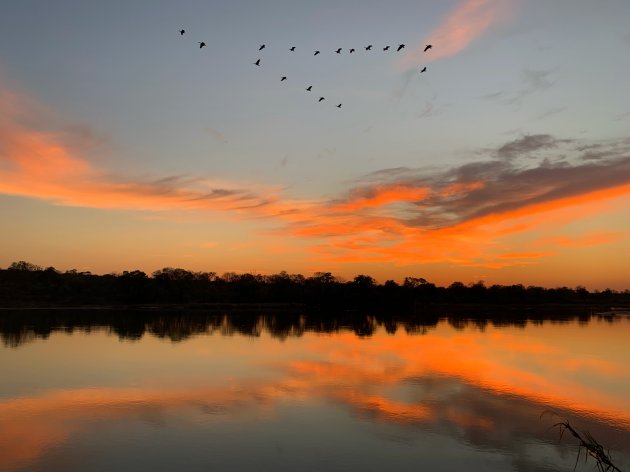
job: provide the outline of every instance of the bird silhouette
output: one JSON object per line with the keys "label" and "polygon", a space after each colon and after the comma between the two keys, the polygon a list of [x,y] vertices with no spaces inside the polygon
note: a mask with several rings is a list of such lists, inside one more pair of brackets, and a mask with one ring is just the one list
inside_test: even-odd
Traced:
{"label": "bird silhouette", "polygon": [[341,102],[340,104],[339,104],[335,107],[340,108],[342,107],[342,106]]}
{"label": "bird silhouette", "polygon": [[310,86],[306,88],[306,91],[311,91],[312,87],[313,86]]}
{"label": "bird silhouette", "polygon": [[424,73],[427,69],[426,67],[427,66],[423,67],[424,68],[420,70],[420,73]]}
{"label": "bird silhouette", "polygon": [[263,44],[259,47],[259,51],[260,51],[266,47],[266,46],[267,45]]}
{"label": "bird silhouette", "polygon": [[259,66],[260,66],[260,59],[259,59],[253,64]]}
{"label": "bird silhouette", "polygon": [[204,42],[197,42],[201,45],[199,47],[200,49],[206,46],[206,43]]}
{"label": "bird silhouette", "polygon": [[338,54],[340,54],[342,50],[342,48],[338,48],[335,52]]}
{"label": "bird silhouette", "polygon": [[400,44],[397,49],[397,53],[398,52],[406,46],[404,44]]}
{"label": "bird silhouette", "polygon": [[324,97],[320,97],[318,101],[319,102],[321,102],[322,101],[326,99]]}
{"label": "bird silhouette", "polygon": [[354,47],[353,49],[352,47],[349,52],[352,53],[356,52],[355,51]]}
{"label": "bird silhouette", "polygon": [[293,47],[292,48],[291,46],[290,51],[295,51],[295,46]]}
{"label": "bird silhouette", "polygon": [[319,50],[318,50],[317,49],[314,53],[315,56],[321,53],[320,52]]}
{"label": "bird silhouette", "polygon": [[433,45],[430,44],[426,45],[423,52],[426,52],[427,50],[432,48],[432,46]]}
{"label": "bird silhouette", "polygon": [[182,30],[179,30],[180,35],[184,35],[185,34],[185,30],[184,29],[180,29]]}
{"label": "bird silhouette", "polygon": [[281,78],[281,82],[287,80],[287,78],[288,77],[284,76]]}
{"label": "bird silhouette", "polygon": [[385,51],[389,50],[390,46],[387,46],[383,48],[383,51]]}
{"label": "bird silhouette", "polygon": [[369,46],[365,47],[366,52],[367,51],[371,50],[372,46],[373,45],[367,45]]}

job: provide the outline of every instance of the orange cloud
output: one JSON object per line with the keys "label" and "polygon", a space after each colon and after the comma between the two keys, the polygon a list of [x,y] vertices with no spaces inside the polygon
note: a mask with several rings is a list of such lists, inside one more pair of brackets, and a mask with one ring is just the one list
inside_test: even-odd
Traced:
{"label": "orange cloud", "polygon": [[247,183],[237,184],[198,178],[171,177],[148,181],[141,181],[118,178],[94,166],[86,159],[76,155],[64,141],[63,136],[57,133],[36,131],[19,123],[17,118],[30,113],[25,104],[21,109],[22,98],[3,90],[0,96],[0,105],[7,105],[0,123],[0,193],[43,199],[55,204],[108,209],[210,211],[261,214],[280,214],[292,211],[304,202],[280,202],[278,189]]}
{"label": "orange cloud", "polygon": [[[6,105],[6,112],[0,118],[0,193],[42,199],[55,204],[107,209],[178,211],[179,215],[219,214],[232,220],[259,219],[275,223],[277,229],[272,235],[283,239],[306,240],[310,245],[310,258],[322,262],[346,263],[372,261],[399,265],[436,262],[493,267],[525,264],[554,253],[556,247],[570,247],[570,242],[560,237],[548,239],[549,247],[543,251],[508,243],[510,238],[536,230],[558,228],[561,224],[584,219],[601,212],[603,204],[630,194],[630,158],[619,157],[611,147],[609,160],[572,166],[519,168],[503,159],[472,163],[431,176],[419,175],[411,169],[403,175],[382,170],[375,183],[358,185],[344,198],[326,201],[287,198],[280,189],[246,182],[236,183],[189,177],[169,177],[149,181],[115,176],[97,167],[73,150],[58,133],[40,131],[25,125],[33,107],[21,104],[20,98],[0,88],[0,105]],[[486,9],[495,3],[480,0],[463,4],[459,9]],[[552,148],[573,143],[548,136],[546,141]],[[589,242],[606,244],[605,239],[595,238]]]}
{"label": "orange cloud", "polygon": [[350,212],[367,208],[376,207],[397,203],[409,203],[422,200],[430,194],[430,189],[426,188],[412,187],[401,185],[384,185],[371,188],[367,193],[359,189],[355,190],[349,201],[347,202],[332,206],[329,210],[342,212],[345,211]]}
{"label": "orange cloud", "polygon": [[[452,56],[462,51],[472,42],[480,36],[491,26],[504,19],[508,16],[511,6],[511,0],[463,0],[454,10],[449,13],[445,20],[432,31],[416,48],[409,51],[403,58],[401,62],[402,67],[407,68]],[[426,44],[432,44],[433,48],[425,54],[424,49]]]}
{"label": "orange cloud", "polygon": [[620,232],[604,232],[600,233],[594,233],[578,236],[571,236],[561,235],[550,237],[535,241],[535,244],[543,246],[548,246],[550,245],[562,247],[588,247],[609,244],[619,241],[627,237],[627,234]]}

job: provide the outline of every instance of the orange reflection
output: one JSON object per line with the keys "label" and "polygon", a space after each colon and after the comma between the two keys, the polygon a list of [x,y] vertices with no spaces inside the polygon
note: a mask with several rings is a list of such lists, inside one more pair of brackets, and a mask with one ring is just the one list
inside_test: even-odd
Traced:
{"label": "orange reflection", "polygon": [[[95,420],[144,420],[163,416],[173,409],[178,411],[177,418],[184,418],[180,410],[189,410],[193,415],[226,413],[228,418],[245,413],[255,418],[257,414],[271,414],[278,400],[307,401],[322,399],[344,404],[356,412],[387,422],[407,424],[450,424],[466,430],[494,431],[496,423],[515,420],[512,402],[518,402],[521,422],[531,424],[546,409],[570,410],[584,419],[604,420],[630,431],[630,401],[624,381],[630,377],[630,368],[625,362],[628,352],[607,354],[606,343],[624,347],[625,331],[592,322],[587,329],[576,326],[530,326],[525,330],[487,327],[484,333],[468,329],[458,331],[443,321],[426,336],[409,335],[400,329],[393,336],[378,330],[371,338],[363,339],[347,332],[324,336],[306,333],[292,348],[262,336],[260,349],[273,353],[273,371],[282,374],[278,379],[253,381],[262,369],[271,366],[257,364],[256,356],[252,357],[250,369],[240,379],[232,379],[228,387],[165,389],[129,388],[88,388],[44,393],[38,396],[0,401],[0,470],[14,470],[43,455],[49,446],[68,441]],[[601,356],[594,358],[584,346],[592,339],[605,344],[594,346]],[[199,377],[193,373],[191,384],[197,384]],[[207,342],[200,338],[195,341],[207,347]],[[198,356],[197,349],[191,349],[191,356]],[[250,356],[251,350],[240,354]]]}
{"label": "orange reflection", "polygon": [[[379,370],[378,383],[397,384],[411,378],[437,375],[458,378],[469,384],[501,394],[506,393],[527,399],[538,404],[561,407],[598,416],[630,428],[630,401],[625,392],[605,392],[589,384],[614,378],[630,379],[630,369],[627,365],[609,360],[576,357],[571,341],[559,340],[553,344],[531,341],[521,336],[499,332],[481,334],[472,332],[453,333],[443,329],[421,338],[410,336],[380,336],[379,342],[367,342],[350,334],[343,334],[333,339],[321,337],[312,348],[327,354],[341,364],[309,365],[308,372],[313,377],[324,377],[320,382],[335,384],[334,375],[339,374],[336,380],[340,384],[351,382],[354,386],[374,382],[375,370]],[[356,363],[348,364],[348,360],[358,356],[362,358],[360,365]],[[587,336],[597,336],[592,327]],[[398,362],[392,365],[392,358],[397,358]],[[305,370],[303,363],[299,368]]]}

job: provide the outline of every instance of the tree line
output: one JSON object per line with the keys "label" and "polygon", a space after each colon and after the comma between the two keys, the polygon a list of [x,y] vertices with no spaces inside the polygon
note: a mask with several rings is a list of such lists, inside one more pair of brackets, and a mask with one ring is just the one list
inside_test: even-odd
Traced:
{"label": "tree line", "polygon": [[0,306],[44,306],[178,304],[292,304],[310,307],[334,307],[340,309],[363,307],[385,309],[413,308],[427,303],[480,304],[573,304],[626,305],[630,303],[630,290],[616,291],[608,289],[601,291],[590,291],[580,286],[573,288],[566,287],[548,288],[518,284],[510,285],[487,285],[483,282],[465,284],[457,281],[447,286],[438,286],[421,277],[406,277],[402,283],[390,280],[380,284],[370,275],[358,275],[351,280],[343,280],[328,272],[317,272],[310,277],[284,272],[268,275],[229,272],[219,275],[214,272],[196,272],[178,268],[163,268],[149,275],[139,270],[100,275],[72,270],[61,272],[52,267],[44,268],[25,261],[19,261],[0,271]]}

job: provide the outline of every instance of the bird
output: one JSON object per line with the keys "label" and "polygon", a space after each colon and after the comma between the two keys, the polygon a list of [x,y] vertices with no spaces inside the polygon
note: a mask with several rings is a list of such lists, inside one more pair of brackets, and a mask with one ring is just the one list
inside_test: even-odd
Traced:
{"label": "bird", "polygon": [[383,48],[383,51],[385,51],[389,50],[390,46],[387,46]]}
{"label": "bird", "polygon": [[397,49],[397,53],[398,52],[406,46],[404,44],[400,44]]}
{"label": "bird", "polygon": [[352,53],[356,52],[355,51],[354,47],[353,49],[352,47],[349,52]]}
{"label": "bird", "polygon": [[318,50],[317,49],[314,53],[315,56],[321,53],[320,52],[319,50]]}
{"label": "bird", "polygon": [[430,44],[426,45],[423,52],[426,52],[427,50],[432,48],[432,46],[433,45]]}
{"label": "bird", "polygon": [[340,54],[342,50],[342,48],[338,48],[335,52],[338,54]]}
{"label": "bird", "polygon": [[180,29],[182,30],[179,30],[180,35],[184,35],[185,34],[185,30],[184,29]]}
{"label": "bird", "polygon": [[340,108],[342,107],[342,106],[341,102],[340,104],[339,104],[335,107]]}
{"label": "bird", "polygon": [[290,51],[295,51],[295,46],[294,46],[290,48]]}
{"label": "bird", "polygon": [[263,44],[259,47],[259,51],[260,51],[266,47],[266,46],[267,45]]}
{"label": "bird", "polygon": [[206,46],[206,43],[204,42],[197,42],[201,45],[200,46],[199,45],[200,49]]}
{"label": "bird", "polygon": [[319,102],[321,102],[322,101],[326,99],[324,97],[320,97],[318,101]]}
{"label": "bird", "polygon": [[427,70],[426,66],[424,67],[422,67],[424,68],[420,70],[420,73],[422,73],[426,71]]}
{"label": "bird", "polygon": [[253,64],[259,66],[260,66],[260,59],[259,59]]}
{"label": "bird", "polygon": [[284,75],[281,79],[281,81],[283,81],[287,80],[287,77],[285,76]]}
{"label": "bird", "polygon": [[313,86],[310,86],[306,88],[306,91],[311,91],[312,87]]}
{"label": "bird", "polygon": [[366,52],[367,51],[371,50],[372,46],[373,45],[367,45],[369,46],[365,47]]}

